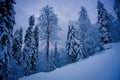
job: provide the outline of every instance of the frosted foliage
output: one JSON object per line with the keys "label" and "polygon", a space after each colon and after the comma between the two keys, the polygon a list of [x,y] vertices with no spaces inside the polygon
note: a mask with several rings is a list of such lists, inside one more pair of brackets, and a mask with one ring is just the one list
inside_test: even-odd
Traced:
{"label": "frosted foliage", "polygon": [[0,0],[0,11],[1,9],[0,14],[0,55],[3,55],[1,56],[0,57],[0,68],[1,66],[0,71],[0,77],[1,75],[3,80],[8,80],[12,79],[10,80],[15,80],[17,77],[15,73],[14,68],[16,67],[16,63],[14,59],[13,58],[12,53],[13,55],[12,50],[12,45],[13,31],[13,27],[15,23],[14,14],[15,16],[14,8],[13,3],[14,5],[14,0],[7,0],[9,1],[4,0]]}
{"label": "frosted foliage", "polygon": [[[39,22],[38,26],[40,27],[40,34],[41,32],[40,37],[41,40],[46,40],[48,35],[50,35],[50,41],[57,40],[58,40],[57,33],[60,29],[58,25],[58,21],[57,16],[58,15],[54,14],[53,8],[48,6],[46,6],[41,10],[41,14],[39,18]],[[47,31],[49,27],[49,34]]]}
{"label": "frosted foliage", "polygon": [[41,11],[41,13],[39,17],[39,23],[38,24],[40,32],[40,39],[45,45],[46,58],[48,61],[50,50],[49,52],[50,46],[50,44],[52,44],[52,46],[55,41],[57,42],[59,40],[58,35],[57,36],[59,29],[60,31],[60,27],[58,25],[58,20],[57,16],[54,12],[53,8],[48,6],[48,5],[44,7],[43,7]]}
{"label": "frosted foliage", "polygon": [[34,49],[35,51],[34,46],[34,39],[33,35],[34,37],[33,33],[34,19],[34,15],[32,15],[31,17],[30,15],[29,22],[29,26],[26,31],[24,43],[26,44],[24,44],[23,53],[24,67],[24,73],[25,75],[29,75],[33,73],[35,64],[34,61],[36,59],[34,59],[36,55],[35,53],[34,55]]}
{"label": "frosted foliage", "polygon": [[23,63],[22,65],[23,61],[22,49],[22,45],[23,41],[22,42],[23,32],[21,27],[19,30],[16,30],[13,37],[12,46],[13,58],[15,62],[16,66],[14,64],[14,70],[17,77],[19,77],[23,75],[23,68],[22,70]]}
{"label": "frosted foliage", "polygon": [[72,61],[73,62],[79,60],[80,56],[78,56],[82,53],[81,52],[80,48],[81,50],[80,45],[80,43],[79,45],[77,38],[76,40],[75,31],[74,24],[69,23],[68,28],[67,42],[67,46],[66,44],[67,48],[66,46],[68,57],[69,55],[70,61]]}
{"label": "frosted foliage", "polygon": [[112,41],[110,31],[110,20],[109,15],[105,8],[104,7],[103,3],[99,1],[98,2],[98,7],[97,5],[98,11],[98,25],[100,36],[101,43],[102,42],[105,44],[110,43]]}

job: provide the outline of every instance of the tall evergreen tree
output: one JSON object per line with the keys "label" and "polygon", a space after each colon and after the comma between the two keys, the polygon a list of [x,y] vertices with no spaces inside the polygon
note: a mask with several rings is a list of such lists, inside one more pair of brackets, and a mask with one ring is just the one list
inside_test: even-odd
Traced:
{"label": "tall evergreen tree", "polygon": [[12,40],[13,32],[12,34],[13,30],[13,27],[15,23],[15,19],[14,17],[15,13],[14,8],[15,0],[0,0],[0,75],[2,78],[2,80],[14,80],[15,76],[14,71],[14,67],[13,69],[14,65],[13,67],[14,61],[12,55]]}
{"label": "tall evergreen tree", "polygon": [[23,39],[23,31],[21,27],[19,30],[16,30],[13,36],[12,46],[12,50],[13,54],[12,53],[13,57],[14,61],[15,59],[16,65],[15,67],[14,65],[14,70],[17,77],[19,77],[23,75],[22,73],[21,75],[23,68],[22,70],[23,63],[22,65],[23,61],[22,49]]}
{"label": "tall evergreen tree", "polygon": [[26,75],[30,75],[32,72],[31,71],[33,67],[33,63],[34,63],[32,59],[33,59],[33,52],[34,54],[33,47],[33,33],[34,19],[34,15],[32,16],[30,16],[29,21],[29,26],[27,30],[26,31],[24,42],[25,44],[24,43],[23,53],[24,59],[23,57],[24,63],[24,74]]}
{"label": "tall evergreen tree", "polygon": [[102,42],[105,44],[110,43],[112,41],[110,33],[110,22],[109,15],[107,11],[104,7],[104,4],[100,1],[98,0],[98,6],[97,4],[98,12],[98,25],[100,36],[101,43]]}
{"label": "tall evergreen tree", "polygon": [[54,42],[54,41],[58,40],[58,38],[57,34],[60,28],[59,28],[58,24],[58,20],[56,14],[54,12],[53,8],[48,6],[48,5],[44,7],[43,7],[41,11],[41,14],[39,18],[39,24],[38,24],[40,28],[40,39],[44,42],[46,43],[46,57],[48,62],[49,58],[48,60],[49,57],[49,53],[50,43]]}
{"label": "tall evergreen tree", "polygon": [[92,25],[91,24],[87,14],[87,10],[83,7],[81,7],[81,11],[79,13],[79,18],[77,22],[77,28],[79,29],[76,29],[76,35],[78,35],[77,38],[78,38],[80,42],[79,43],[81,46],[82,53],[81,57],[84,58],[88,57],[88,53],[86,49],[86,41],[84,40],[86,40],[88,36],[87,37],[88,33],[88,29],[90,29]]}
{"label": "tall evergreen tree", "polygon": [[81,51],[80,46],[77,39],[76,38],[74,25],[71,23],[69,23],[68,30],[67,41],[67,45],[66,46],[68,57],[69,55],[70,62],[74,62],[78,60],[80,57]]}
{"label": "tall evergreen tree", "polygon": [[13,57],[17,62],[19,66],[21,63],[22,52],[21,54],[22,50],[22,46],[23,40],[22,41],[23,35],[23,31],[21,27],[20,29],[15,31],[13,38],[13,42],[11,43],[13,43],[12,48],[13,53]]}
{"label": "tall evergreen tree", "polygon": [[36,71],[36,69],[38,58],[39,44],[39,31],[38,26],[35,26],[35,28],[33,32],[33,50],[34,52],[32,58],[32,70],[35,71]]}

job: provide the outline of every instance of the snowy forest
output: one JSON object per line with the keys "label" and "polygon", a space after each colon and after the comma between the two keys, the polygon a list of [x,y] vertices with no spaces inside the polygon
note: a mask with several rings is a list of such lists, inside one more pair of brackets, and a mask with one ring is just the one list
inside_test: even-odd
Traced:
{"label": "snowy forest", "polygon": [[[60,36],[60,32],[64,31],[64,27],[61,27],[59,22],[60,18],[59,16],[54,9],[54,8],[56,8],[49,4],[45,5],[41,8],[39,8],[39,14],[37,18],[35,14],[30,13],[29,18],[28,17],[26,22],[24,19],[19,21],[23,22],[25,22],[28,24],[26,29],[24,26],[19,26],[19,28],[15,28],[17,23],[16,22],[15,14],[16,15],[17,15],[15,7],[18,5],[17,0],[0,0],[0,80],[28,80],[23,77],[28,77],[32,75],[40,73],[44,73],[48,74],[54,71],[59,68],[60,69],[67,66],[74,65],[88,59],[88,63],[89,62],[89,58],[93,56],[94,57],[98,55],[98,53],[101,53],[105,51],[108,53],[110,53],[105,50],[109,50],[111,48],[110,44],[119,44],[118,46],[118,51],[120,48],[119,43],[120,41],[120,0],[113,0],[114,4],[112,7],[114,11],[112,12],[116,15],[111,14],[107,9],[102,1],[98,0],[97,1],[96,5],[97,13],[95,24],[91,23],[91,20],[87,8],[83,6],[80,7],[78,13],[75,13],[71,15],[77,14],[77,18],[74,20],[70,19],[67,24],[67,29],[66,31],[67,35],[63,33],[63,36],[64,34],[66,40],[63,40]],[[52,79],[46,78],[48,79],[44,79],[41,77],[37,79],[32,78],[30,79],[29,80],[59,80],[57,79]],[[111,80],[120,80],[120,69],[118,69],[116,74],[118,75],[117,78],[111,79]],[[80,79],[74,78],[76,79],[68,79],[71,80],[100,80],[98,79]],[[62,45],[62,40],[66,43],[63,43],[65,45]],[[116,53],[120,53],[114,50],[113,52]],[[99,79],[102,80],[110,80],[110,79]],[[69,73],[65,76],[69,77]],[[120,66],[120,63],[116,65]],[[27,2],[26,5],[28,4]],[[120,56],[119,59],[120,61]]]}

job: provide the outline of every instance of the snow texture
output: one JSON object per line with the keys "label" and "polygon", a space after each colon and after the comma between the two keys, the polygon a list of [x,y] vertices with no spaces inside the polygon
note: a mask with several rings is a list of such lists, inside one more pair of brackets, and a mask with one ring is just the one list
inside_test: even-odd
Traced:
{"label": "snow texture", "polygon": [[[108,48],[104,51],[97,53],[98,55],[91,57],[82,61],[80,61],[76,63],[71,64],[62,68],[56,69],[55,71],[47,73],[41,72],[43,73],[39,73],[26,77],[24,77],[18,80],[120,80],[120,62],[119,64],[120,58],[120,43],[111,43],[113,44],[109,44],[105,45],[105,49],[106,47]],[[108,49],[109,48],[111,49]]]}

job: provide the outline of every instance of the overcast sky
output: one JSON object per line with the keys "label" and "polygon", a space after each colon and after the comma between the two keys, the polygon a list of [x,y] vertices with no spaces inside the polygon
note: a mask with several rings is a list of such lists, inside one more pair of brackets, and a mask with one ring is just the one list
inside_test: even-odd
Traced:
{"label": "overcast sky", "polygon": [[[59,22],[59,26],[64,30],[62,31],[61,31],[59,35],[63,43],[65,42],[67,31],[68,26],[67,25],[69,20],[77,20],[78,18],[78,12],[80,11],[81,7],[82,6],[83,6],[87,9],[89,18],[90,18],[92,24],[96,24],[95,23],[97,19],[97,0],[16,0],[15,10],[16,12],[15,18],[16,20],[16,24],[14,28],[15,30],[20,28],[21,26],[24,30],[25,31],[28,26],[28,19],[30,15],[34,14],[36,19],[36,23],[37,25],[38,17],[39,17],[41,8],[47,5],[51,6],[52,7],[53,7],[55,14],[57,14]],[[104,3],[105,7],[108,11],[110,13],[113,15],[115,15],[114,10],[113,12],[113,8],[114,0],[100,0]]]}

